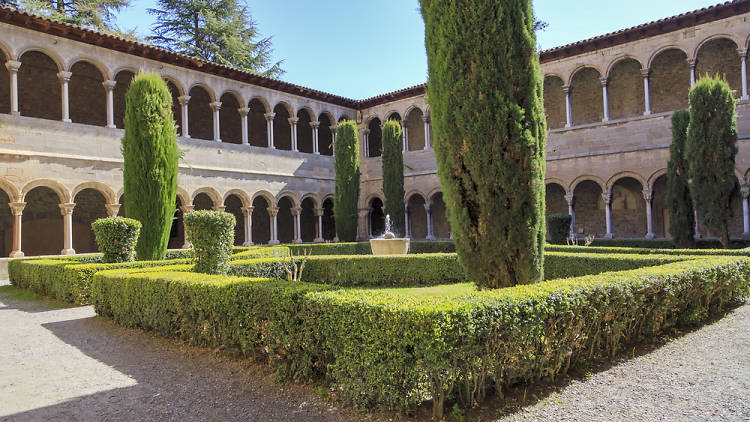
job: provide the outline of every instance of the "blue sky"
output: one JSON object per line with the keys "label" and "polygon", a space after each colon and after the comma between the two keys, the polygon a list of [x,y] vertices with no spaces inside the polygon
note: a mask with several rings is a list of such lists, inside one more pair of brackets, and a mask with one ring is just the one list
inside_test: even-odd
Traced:
{"label": "blue sky", "polygon": [[[286,72],[282,80],[355,99],[362,99],[425,82],[427,73],[424,40],[424,24],[418,10],[418,0],[360,0],[338,1],[331,0],[314,2],[307,0],[249,0],[250,11],[263,36],[273,36],[275,59],[284,60],[283,67]],[[715,4],[704,0],[632,0],[622,1],[600,0],[578,0],[570,3],[557,0],[537,0],[534,5],[537,16],[548,23],[549,27],[538,35],[538,42],[543,50]],[[124,28],[136,28],[140,35],[147,36],[153,19],[145,10],[156,3],[152,0],[132,0],[133,6],[119,16],[117,24]]]}

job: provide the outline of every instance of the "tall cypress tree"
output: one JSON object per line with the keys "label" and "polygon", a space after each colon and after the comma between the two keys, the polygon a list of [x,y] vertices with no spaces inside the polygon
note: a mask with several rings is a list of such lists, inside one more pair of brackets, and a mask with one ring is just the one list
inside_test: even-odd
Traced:
{"label": "tall cypress tree", "polygon": [[684,153],[688,127],[690,119],[690,113],[686,110],[677,110],[672,117],[672,142],[670,146],[670,158],[667,171],[667,187],[666,202],[669,218],[669,232],[677,248],[690,248],[694,246],[695,222],[693,205],[688,184],[688,166]]}
{"label": "tall cypress tree", "polygon": [[386,204],[385,213],[390,216],[391,221],[394,232],[400,235],[406,235],[405,230],[405,221],[403,159],[403,147],[402,130],[400,124],[395,120],[388,120],[385,124],[382,133],[382,143],[383,149],[382,154],[383,190]]}
{"label": "tall cypress tree", "polygon": [[703,224],[713,231],[720,233],[723,248],[730,248],[729,225],[733,215],[733,206],[739,198],[740,187],[735,174],[735,157],[737,152],[736,101],[727,82],[713,77],[704,77],[695,84],[689,93],[690,115],[685,151],[690,182],[690,192]]}
{"label": "tall cypress tree", "polygon": [[157,73],[141,73],[134,78],[126,94],[126,102],[124,123],[125,134],[122,140],[125,215],[141,222],[142,228],[136,248],[138,260],[154,260],[163,259],[165,255],[172,221],[175,211],[178,169],[178,152],[176,140],[176,128],[172,112],[172,97],[165,81]]}
{"label": "tall cypress tree", "polygon": [[429,75],[428,91],[435,136],[435,152],[449,219],[459,258],[470,279],[480,287],[497,288],[543,280],[543,252],[545,240],[545,122],[542,99],[542,84],[534,31],[535,23],[530,0],[420,0],[425,25]]}
{"label": "tall cypress tree", "polygon": [[340,240],[345,242],[356,240],[357,232],[358,206],[360,177],[358,147],[358,137],[357,126],[355,122],[349,120],[338,123],[334,147],[335,161],[334,165],[335,173],[335,185],[334,214],[336,231]]}

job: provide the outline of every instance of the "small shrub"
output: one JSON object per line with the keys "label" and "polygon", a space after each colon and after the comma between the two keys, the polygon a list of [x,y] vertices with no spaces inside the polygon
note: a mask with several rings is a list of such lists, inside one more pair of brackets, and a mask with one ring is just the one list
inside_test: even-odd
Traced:
{"label": "small shrub", "polygon": [[142,225],[139,221],[133,219],[115,216],[117,217],[100,218],[91,224],[99,251],[103,254],[101,262],[108,263],[127,262],[135,260],[135,249]]}
{"label": "small shrub", "polygon": [[560,213],[556,214],[551,214],[547,216],[547,225],[550,237],[550,243],[555,244],[565,244],[570,232],[570,227],[572,218],[569,214]]}
{"label": "small shrub", "polygon": [[228,271],[234,237],[235,218],[232,214],[218,211],[195,211],[184,215],[184,225],[187,238],[194,246],[196,258],[195,272],[210,274],[226,274]]}

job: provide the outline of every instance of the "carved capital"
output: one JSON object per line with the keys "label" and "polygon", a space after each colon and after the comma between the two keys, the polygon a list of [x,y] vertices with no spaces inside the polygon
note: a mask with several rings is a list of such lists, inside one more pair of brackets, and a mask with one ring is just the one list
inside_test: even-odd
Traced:
{"label": "carved capital", "polygon": [[641,70],[641,74],[643,78],[648,78],[650,74],[650,68],[642,68]]}
{"label": "carved capital", "polygon": [[600,80],[600,82],[603,87],[607,87],[609,83],[609,78],[607,77],[601,77]]}
{"label": "carved capital", "polygon": [[264,116],[265,117],[267,121],[273,121],[274,117],[275,117],[275,113],[271,112],[267,113],[265,113]]}
{"label": "carved capital", "polygon": [[103,82],[102,83],[102,84],[105,88],[106,91],[111,91],[115,88],[116,82],[115,80],[107,80]]}
{"label": "carved capital", "polygon": [[300,215],[302,210],[302,208],[300,207],[294,207],[290,209],[292,216],[296,217]]}
{"label": "carved capital", "polygon": [[178,98],[178,102],[181,104],[179,105],[185,106],[188,104],[191,97],[188,95],[184,95],[179,97]]}
{"label": "carved capital", "polygon": [[603,192],[601,195],[602,199],[605,204],[610,204],[611,202],[612,197],[612,193],[610,192]]}
{"label": "carved capital", "polygon": [[315,216],[318,217],[320,217],[324,215],[324,209],[320,208],[315,208],[313,211]]}
{"label": "carved capital", "polygon": [[422,117],[422,121],[425,123],[430,123],[430,116],[428,115],[423,115]]}
{"label": "carved capital", "polygon": [[69,82],[71,77],[72,77],[72,73],[68,71],[59,71],[57,75],[61,82]]}
{"label": "carved capital", "polygon": [[335,135],[337,128],[337,126],[335,125],[331,125],[333,126],[329,126],[329,128]]}
{"label": "carved capital", "polygon": [[10,202],[8,204],[10,208],[12,213],[14,216],[18,216],[22,215],[22,213],[27,203],[23,202]]}
{"label": "carved capital", "polygon": [[214,211],[217,211],[224,212],[226,208],[226,206],[222,205],[215,205],[213,208]]}
{"label": "carved capital", "polygon": [[209,105],[214,112],[221,110],[222,102],[216,101],[217,102],[213,102],[209,103]]}
{"label": "carved capital", "polygon": [[314,129],[318,129],[320,125],[321,124],[317,121],[314,121],[309,123],[309,125]]}
{"label": "carved capital", "polygon": [[249,206],[247,207],[241,207],[241,210],[245,216],[251,215],[254,210],[254,206]]}
{"label": "carved capital", "polygon": [[737,50],[738,52],[738,54],[741,60],[746,60],[748,52],[747,49],[741,49],[741,48]]}
{"label": "carved capital", "polygon": [[239,107],[238,110],[239,114],[243,117],[247,116],[250,110],[249,108],[245,107]]}
{"label": "carved capital", "polygon": [[63,216],[67,215],[72,214],[73,211],[76,205],[75,203],[64,203],[58,205],[60,209]]}
{"label": "carved capital", "polygon": [[13,72],[14,73],[18,72],[19,69],[22,63],[23,62],[10,60],[5,63],[6,68],[9,72]]}
{"label": "carved capital", "polygon": [[695,59],[687,59],[687,62],[690,68],[691,69],[695,69],[697,64],[697,60]]}
{"label": "carved capital", "polygon": [[271,207],[273,206],[267,208],[267,210],[271,217],[275,217],[278,213],[279,212],[279,208],[277,207]]}
{"label": "carved capital", "polygon": [[370,131],[369,129],[363,129],[363,135],[367,135],[371,132]]}
{"label": "carved capital", "polygon": [[653,197],[653,191],[650,189],[645,189],[642,191],[644,200],[648,202],[652,201]]}
{"label": "carved capital", "polygon": [[741,188],[741,193],[743,198],[747,198],[750,197],[750,186],[747,185],[743,185]]}
{"label": "carved capital", "polygon": [[570,193],[564,195],[564,197],[568,205],[571,206],[573,205],[575,197],[574,194]]}
{"label": "carved capital", "polygon": [[290,117],[288,120],[289,124],[292,125],[296,125],[298,123],[299,119],[295,117]]}
{"label": "carved capital", "polygon": [[564,94],[569,95],[572,91],[573,87],[570,85],[566,85],[562,87],[562,90]]}
{"label": "carved capital", "polygon": [[183,214],[187,214],[193,211],[194,210],[194,206],[192,205],[184,205],[180,207],[180,208]]}
{"label": "carved capital", "polygon": [[121,206],[122,205],[118,203],[114,203],[112,204],[105,204],[105,206],[107,213],[109,217],[113,217],[117,216],[118,213]]}

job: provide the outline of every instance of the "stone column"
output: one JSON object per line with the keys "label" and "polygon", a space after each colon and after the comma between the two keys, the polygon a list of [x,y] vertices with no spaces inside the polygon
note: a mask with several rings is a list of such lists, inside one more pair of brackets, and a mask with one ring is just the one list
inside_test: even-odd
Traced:
{"label": "stone column", "polygon": [[264,115],[266,119],[267,125],[268,148],[275,149],[274,140],[273,125],[273,121],[276,113],[271,112],[269,113],[265,113]]}
{"label": "stone column", "polygon": [[299,119],[295,117],[289,117],[288,121],[290,125],[291,133],[291,145],[292,151],[298,152],[297,126],[297,125]]}
{"label": "stone column", "polygon": [[182,132],[182,136],[185,138],[190,138],[189,132],[188,111],[188,104],[191,97],[188,95],[184,95],[177,98],[181,106]]}
{"label": "stone column", "polygon": [[370,130],[368,129],[363,129],[363,133],[364,157],[369,157],[369,134]]}
{"label": "stone column", "polygon": [[72,73],[67,71],[61,71],[57,74],[61,83],[62,115],[62,122],[71,122],[69,114],[69,92],[68,87],[69,83]]}
{"label": "stone column", "polygon": [[317,229],[316,233],[317,235],[314,241],[319,243],[324,241],[322,229],[322,218],[324,214],[324,209],[320,208],[315,208],[314,210],[314,214],[317,218]]}
{"label": "stone column", "polygon": [[217,142],[222,142],[220,135],[220,112],[222,103],[218,101],[209,104],[213,112],[213,140]]}
{"label": "stone column", "polygon": [[277,216],[279,209],[278,207],[268,206],[267,210],[271,219],[271,238],[269,242],[270,245],[277,245],[280,243],[278,239],[277,230],[278,226],[277,225]]}
{"label": "stone column", "polygon": [[425,145],[424,150],[428,150],[432,148],[431,134],[430,119],[428,115],[426,115],[422,117],[424,123],[425,135]]}
{"label": "stone column", "polygon": [[21,61],[11,61],[7,61],[5,65],[9,72],[10,86],[10,95],[11,115],[19,115],[18,86],[18,79],[17,75],[21,65]]}
{"label": "stone column", "polygon": [[405,225],[404,229],[405,229],[404,237],[411,237],[410,223],[409,218],[410,217],[409,213],[408,200],[405,204]]}
{"label": "stone column", "polygon": [[645,189],[642,191],[646,206],[647,232],[645,237],[648,239],[653,239],[655,236],[653,224],[652,205],[653,191],[649,189]]}
{"label": "stone column", "polygon": [[566,123],[565,127],[568,128],[572,127],[573,124],[572,119],[572,113],[571,96],[572,86],[568,85],[562,87],[563,91],[565,95],[566,117]]}
{"label": "stone column", "polygon": [[403,120],[401,124],[402,126],[402,151],[407,153],[408,149],[408,130],[407,121]]}
{"label": "stone column", "polygon": [[369,208],[359,208],[358,211],[358,224],[357,231],[359,240],[369,238],[370,232],[368,219],[369,213]]}
{"label": "stone column", "polygon": [[293,243],[302,243],[301,234],[301,214],[302,208],[298,207],[291,208],[291,213],[293,217],[294,223],[294,238]]}
{"label": "stone column", "polygon": [[690,79],[691,87],[695,86],[696,80],[696,69],[697,61],[694,59],[688,59],[687,61],[689,66],[690,72]]}
{"label": "stone column", "polygon": [[750,237],[750,202],[749,198],[750,196],[750,186],[743,186],[741,190],[742,194],[743,216],[743,237]]}
{"label": "stone column", "polygon": [[245,238],[242,246],[249,247],[253,245],[252,238],[252,213],[254,209],[253,205],[248,207],[242,207],[241,209],[243,213],[244,221],[245,221],[244,230]]}
{"label": "stone column", "polygon": [[641,68],[641,74],[643,78],[644,96],[645,109],[644,114],[645,116],[652,114],[651,108],[650,97],[649,78],[650,72],[650,68]]}
{"label": "stone column", "polygon": [[[184,222],[183,224],[183,230],[184,242],[182,248],[183,249],[188,249],[192,248],[192,245],[187,238],[187,234],[184,227]],[[183,216],[193,211],[195,206],[191,205],[184,205],[180,207],[180,208],[183,214]]]}
{"label": "stone column", "polygon": [[249,108],[245,107],[239,107],[238,111],[241,117],[241,129],[242,133],[241,138],[242,145],[249,145],[248,134],[248,118]]}
{"label": "stone column", "polygon": [[105,206],[108,217],[116,217],[118,214],[121,204],[117,203],[114,203],[110,204],[105,204]]}
{"label": "stone column", "polygon": [[64,203],[59,205],[64,222],[64,247],[59,254],[64,255],[72,255],[76,253],[72,246],[72,216],[73,210],[76,204],[74,203]]}
{"label": "stone column", "polygon": [[576,229],[575,217],[574,202],[575,196],[571,193],[564,195],[564,197],[568,205],[568,210],[570,217],[571,215],[570,237],[576,237],[576,232],[575,227]]}
{"label": "stone column", "polygon": [[434,240],[434,231],[432,219],[432,215],[431,204],[428,202],[424,204],[425,209],[427,218],[427,235],[426,239],[429,240]]}
{"label": "stone column", "polygon": [[319,144],[319,127],[320,125],[318,121],[313,121],[315,122],[310,122],[310,125],[312,129],[313,141],[313,153],[316,155],[320,155]]}
{"label": "stone column", "polygon": [[13,217],[13,227],[12,250],[9,255],[10,258],[17,258],[25,256],[22,250],[22,215],[26,202],[10,202],[9,204]]}
{"label": "stone column", "polygon": [[603,100],[603,117],[602,121],[607,123],[610,119],[609,101],[608,92],[608,87],[609,79],[606,77],[602,77],[600,80],[602,86]]}
{"label": "stone column", "polygon": [[113,91],[117,81],[111,80],[107,80],[102,83],[105,88],[106,94],[106,102],[107,124],[107,128],[115,128],[114,117],[114,104]]}
{"label": "stone column", "polygon": [[746,100],[750,99],[750,96],[748,95],[747,72],[747,50],[741,49],[738,51],[741,64],[741,71],[742,85],[741,100]]}
{"label": "stone column", "polygon": [[611,200],[612,196],[611,192],[604,192],[601,194],[605,207],[605,215],[606,229],[606,233],[604,237],[608,239],[613,239],[612,220]]}
{"label": "stone column", "polygon": [[702,234],[700,231],[701,224],[700,223],[700,215],[696,208],[695,210],[694,208],[695,231],[694,239],[698,239],[702,238]]}
{"label": "stone column", "polygon": [[335,145],[336,134],[337,126],[335,125],[333,125],[329,127],[331,131],[332,135],[331,140],[331,144],[332,152],[333,154],[334,143]]}
{"label": "stone column", "polygon": [[224,212],[226,208],[226,206],[222,204],[214,204],[213,206],[213,210],[215,211]]}

